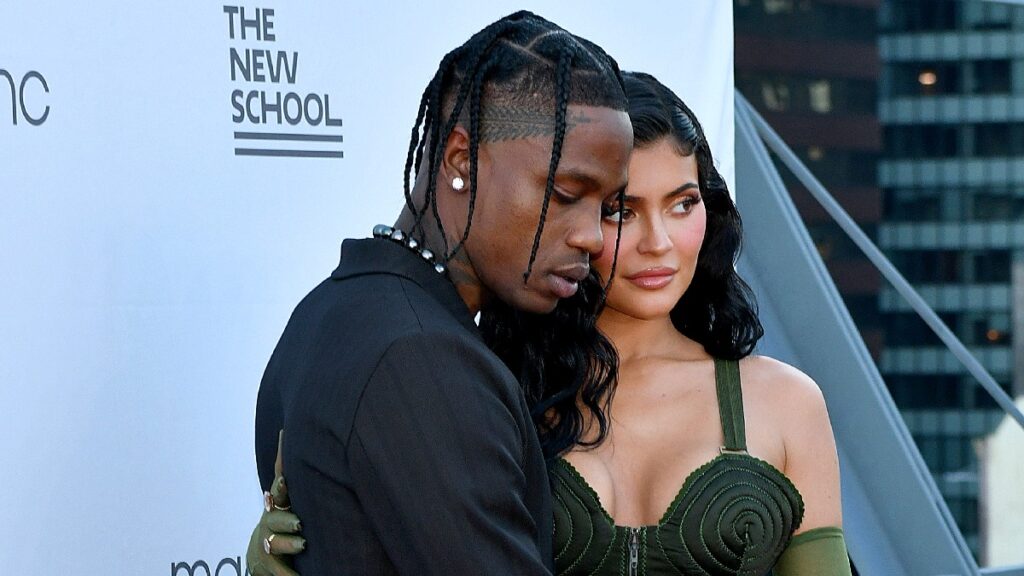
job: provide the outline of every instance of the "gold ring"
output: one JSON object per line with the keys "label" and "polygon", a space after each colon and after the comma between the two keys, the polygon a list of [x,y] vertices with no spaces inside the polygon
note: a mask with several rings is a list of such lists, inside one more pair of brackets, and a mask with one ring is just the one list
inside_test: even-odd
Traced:
{"label": "gold ring", "polygon": [[271,535],[263,539],[263,548],[266,554],[270,555],[272,554],[271,547],[272,541],[277,534],[271,534]]}

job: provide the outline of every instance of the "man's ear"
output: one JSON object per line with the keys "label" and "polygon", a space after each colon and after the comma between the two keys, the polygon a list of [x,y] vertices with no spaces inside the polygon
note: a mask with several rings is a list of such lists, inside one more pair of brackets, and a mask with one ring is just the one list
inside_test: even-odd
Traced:
{"label": "man's ear", "polygon": [[[449,136],[442,154],[442,164],[438,179],[444,181],[438,184],[457,191],[468,191],[469,169],[469,154],[470,140],[468,132],[461,125],[456,125]],[[462,187],[452,185],[455,178],[460,178],[462,182]]]}

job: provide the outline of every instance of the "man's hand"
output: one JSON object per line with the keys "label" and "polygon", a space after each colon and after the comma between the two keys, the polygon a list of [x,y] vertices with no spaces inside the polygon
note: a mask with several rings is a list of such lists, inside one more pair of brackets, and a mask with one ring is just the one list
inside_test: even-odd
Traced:
{"label": "man's hand", "polygon": [[290,503],[283,473],[282,455],[283,429],[279,435],[279,441],[275,467],[275,478],[270,492],[264,493],[264,511],[258,524],[252,533],[246,555],[248,568],[252,576],[299,576],[291,567],[290,556],[303,552],[305,545],[305,539],[297,535],[302,530],[298,516],[290,512]]}

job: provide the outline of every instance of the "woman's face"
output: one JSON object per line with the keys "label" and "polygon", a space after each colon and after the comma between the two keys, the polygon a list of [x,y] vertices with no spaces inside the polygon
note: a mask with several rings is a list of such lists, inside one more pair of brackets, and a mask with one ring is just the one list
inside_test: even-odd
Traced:
{"label": "woman's face", "polygon": [[[667,316],[688,288],[693,277],[706,226],[706,214],[698,185],[698,169],[695,155],[683,156],[668,137],[652,145],[634,149],[629,159],[629,179],[622,218],[621,236],[615,277],[607,298],[607,308],[637,319],[651,319]],[[616,232],[619,216],[617,212],[603,218],[604,249],[591,263],[604,279],[609,275],[615,250]]]}

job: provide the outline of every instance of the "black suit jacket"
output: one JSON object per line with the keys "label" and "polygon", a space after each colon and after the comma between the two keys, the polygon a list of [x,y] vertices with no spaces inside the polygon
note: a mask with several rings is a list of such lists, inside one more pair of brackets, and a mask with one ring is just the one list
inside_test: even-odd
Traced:
{"label": "black suit jacket", "polygon": [[296,569],[305,576],[328,574],[488,574],[530,575],[549,573],[552,556],[550,496],[544,461],[521,389],[509,370],[484,344],[466,306],[451,283],[415,254],[388,240],[345,240],[339,267],[297,306],[270,360],[260,386],[256,417],[256,451],[261,485],[267,490],[272,481],[278,429],[285,428],[283,463],[293,507],[301,519],[308,548],[296,558]]}

